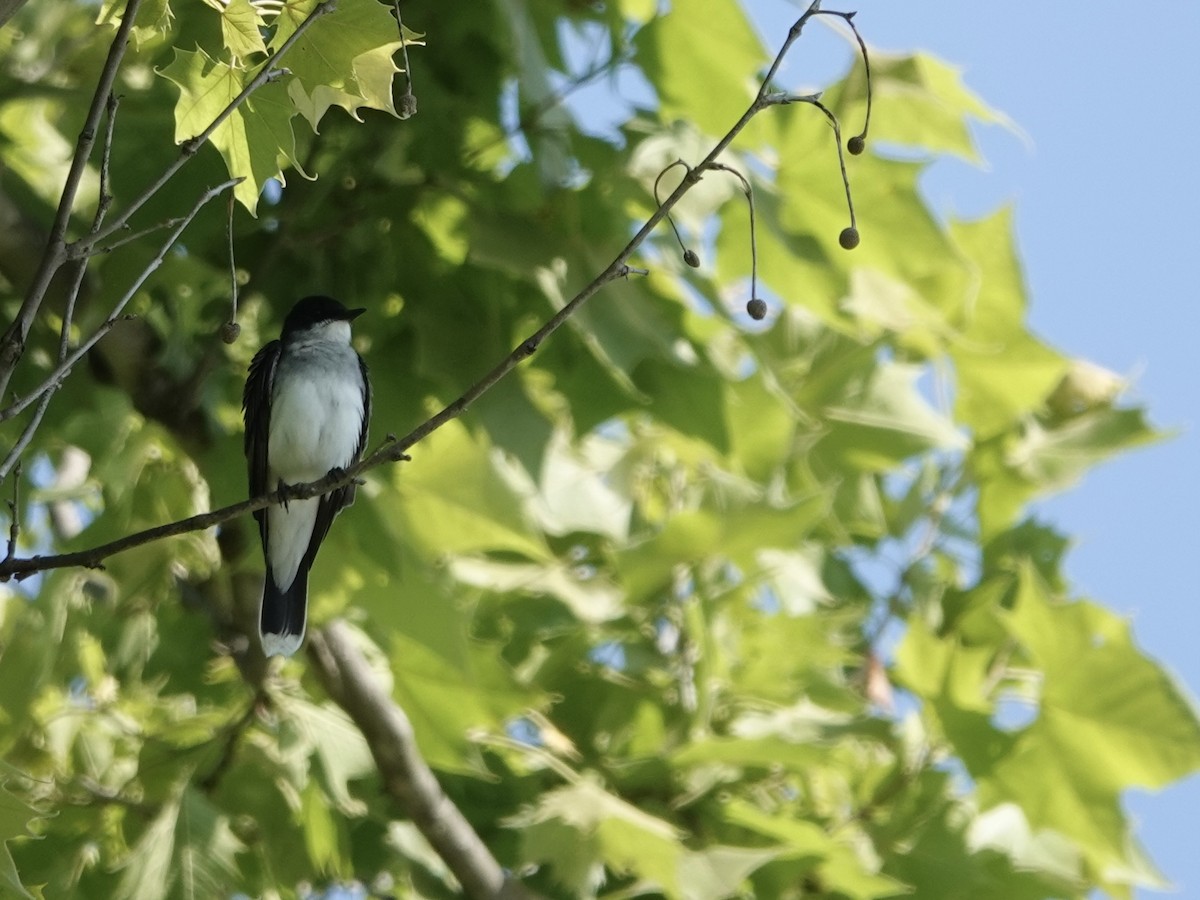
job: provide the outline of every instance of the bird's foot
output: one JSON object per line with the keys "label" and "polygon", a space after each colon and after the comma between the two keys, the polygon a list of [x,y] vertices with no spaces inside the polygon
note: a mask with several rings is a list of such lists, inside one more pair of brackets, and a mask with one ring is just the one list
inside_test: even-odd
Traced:
{"label": "bird's foot", "polygon": [[297,495],[296,486],[287,484],[280,478],[277,483],[277,491],[280,497],[280,502],[286,512],[288,509],[289,501],[296,498]]}

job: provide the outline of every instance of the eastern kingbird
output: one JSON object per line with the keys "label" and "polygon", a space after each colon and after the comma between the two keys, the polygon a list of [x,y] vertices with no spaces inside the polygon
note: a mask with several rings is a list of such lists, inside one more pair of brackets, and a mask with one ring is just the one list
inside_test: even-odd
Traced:
{"label": "eastern kingbird", "polygon": [[[350,344],[350,322],[366,310],[349,309],[328,296],[309,296],[297,302],[285,319],[280,339],[268,343],[253,357],[244,391],[245,451],[248,461],[250,496],[255,497],[284,486],[312,482],[358,461],[365,443],[370,413],[371,393],[366,366]],[[255,512],[266,562],[266,572],[260,612],[260,637],[265,655],[291,655],[300,647],[305,633],[308,573],[337,513],[354,500],[353,483],[318,497],[275,504]]]}

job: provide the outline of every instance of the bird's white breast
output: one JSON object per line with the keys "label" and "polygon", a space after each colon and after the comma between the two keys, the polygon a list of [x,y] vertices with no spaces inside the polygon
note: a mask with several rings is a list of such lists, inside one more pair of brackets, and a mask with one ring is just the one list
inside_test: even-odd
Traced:
{"label": "bird's white breast", "polygon": [[353,461],[361,433],[364,407],[364,383],[357,356],[349,344],[349,324],[335,321],[326,325],[309,340],[298,342],[289,347],[281,359],[274,381],[268,449],[268,461],[271,482],[280,479],[290,484],[312,481],[323,476],[332,468],[345,467]]}

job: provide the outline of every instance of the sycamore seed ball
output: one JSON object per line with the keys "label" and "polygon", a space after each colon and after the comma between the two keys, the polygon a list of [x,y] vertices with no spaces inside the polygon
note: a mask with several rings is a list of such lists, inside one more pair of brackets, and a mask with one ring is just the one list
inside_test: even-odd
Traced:
{"label": "sycamore seed ball", "polygon": [[227,344],[233,344],[238,339],[241,330],[240,325],[231,321],[227,321],[220,326],[218,334],[221,340]]}
{"label": "sycamore seed ball", "polygon": [[847,150],[853,155],[859,155],[865,150],[865,138],[861,135],[855,135],[850,138],[847,143]]}
{"label": "sycamore seed ball", "polygon": [[763,299],[756,297],[748,301],[746,306],[747,312],[752,319],[761,321],[767,313],[767,304]]}
{"label": "sycamore seed ball", "polygon": [[843,249],[850,250],[858,246],[860,242],[860,236],[857,228],[850,226],[841,231],[839,235],[839,244]]}
{"label": "sycamore seed ball", "polygon": [[686,264],[691,267],[696,268],[700,267],[700,260],[697,253],[691,249],[686,249],[683,254],[683,258]]}

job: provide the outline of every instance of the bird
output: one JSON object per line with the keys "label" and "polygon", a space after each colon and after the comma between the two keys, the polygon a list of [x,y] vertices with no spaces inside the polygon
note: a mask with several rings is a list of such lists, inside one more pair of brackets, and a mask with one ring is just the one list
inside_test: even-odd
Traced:
{"label": "bird", "polygon": [[[371,388],[366,364],[351,345],[351,323],[366,309],[349,309],[331,297],[316,294],[299,300],[285,317],[280,338],[264,345],[251,361],[243,395],[243,408],[250,497],[255,497],[293,485],[311,482],[356,463],[363,453],[371,410]],[[353,502],[356,487],[352,483],[315,498],[287,500],[255,511],[266,565],[259,615],[259,634],[265,656],[292,656],[303,643],[306,627],[308,574],[337,513]]]}

